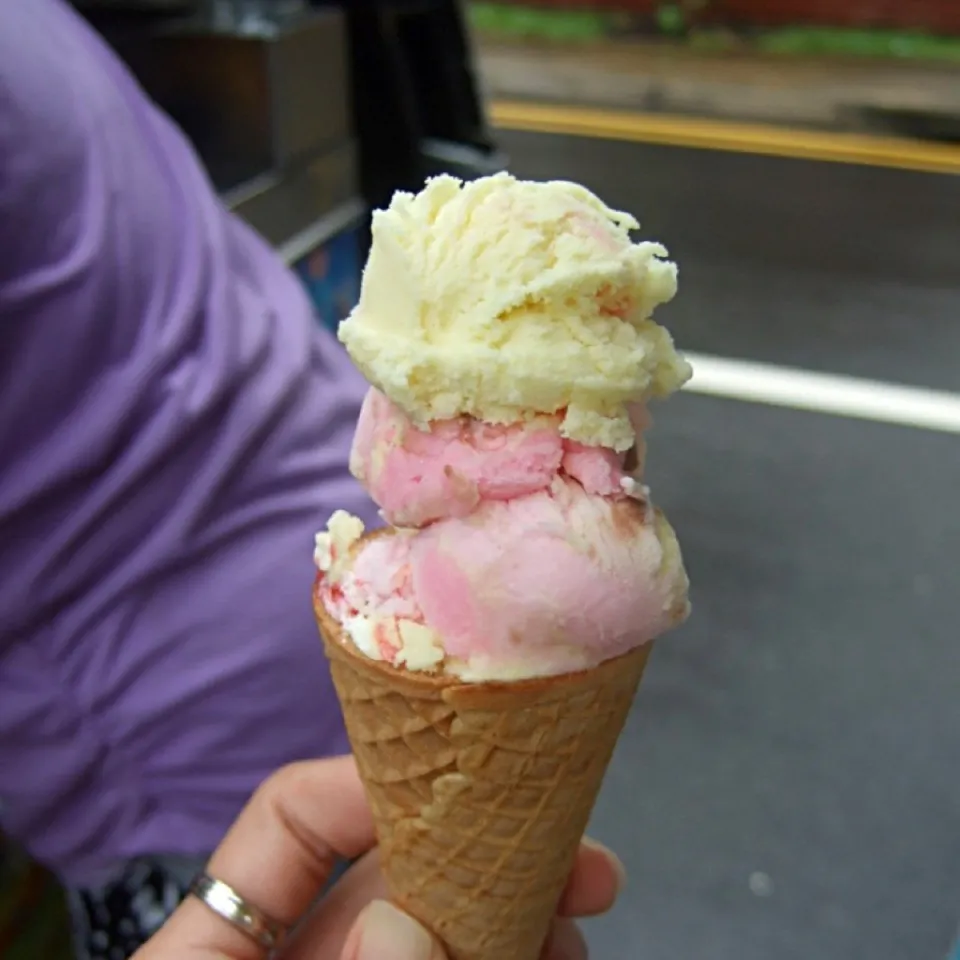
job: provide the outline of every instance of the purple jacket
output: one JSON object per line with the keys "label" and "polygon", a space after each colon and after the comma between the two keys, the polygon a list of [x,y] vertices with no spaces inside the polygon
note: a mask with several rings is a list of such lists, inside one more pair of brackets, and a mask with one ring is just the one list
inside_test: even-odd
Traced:
{"label": "purple jacket", "polygon": [[198,854],[210,851],[260,780],[287,761],[345,751],[346,743],[310,606],[312,535],[339,506],[374,520],[373,508],[346,471],[347,451],[364,384],[334,339],[319,328],[299,283],[258,236],[223,210],[187,141],[149,101],[107,47],[62,0],[0,2],[0,825],[73,884],[93,882],[119,860],[144,853]]}

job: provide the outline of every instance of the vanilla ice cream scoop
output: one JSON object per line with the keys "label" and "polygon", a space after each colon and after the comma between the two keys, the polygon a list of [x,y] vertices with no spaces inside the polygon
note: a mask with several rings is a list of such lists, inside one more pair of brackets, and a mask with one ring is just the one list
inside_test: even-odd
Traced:
{"label": "vanilla ice cream scoop", "polygon": [[690,375],[690,367],[675,349],[669,333],[650,318],[655,307],[671,299],[676,291],[676,268],[659,243],[632,243],[629,233],[639,225],[630,215],[611,210],[584,187],[566,182],[529,183],[503,173],[465,184],[447,175],[432,179],[420,194],[397,193],[388,209],[374,213],[372,246],[357,307],[340,327],[340,338],[365,377],[421,426],[466,414],[491,424],[518,422],[559,413],[561,435],[584,444],[625,451],[635,442],[627,405],[675,392]]}

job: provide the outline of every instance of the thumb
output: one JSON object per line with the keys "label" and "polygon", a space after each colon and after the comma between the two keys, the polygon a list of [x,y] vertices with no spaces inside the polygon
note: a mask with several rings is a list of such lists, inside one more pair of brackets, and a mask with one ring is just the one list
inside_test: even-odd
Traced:
{"label": "thumb", "polygon": [[359,916],[346,942],[341,960],[447,960],[446,954],[438,941],[414,919],[385,901],[375,900],[368,905]]}

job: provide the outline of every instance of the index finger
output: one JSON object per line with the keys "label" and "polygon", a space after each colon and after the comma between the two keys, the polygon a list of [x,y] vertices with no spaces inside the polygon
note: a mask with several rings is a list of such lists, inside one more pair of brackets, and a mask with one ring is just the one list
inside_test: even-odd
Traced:
{"label": "index finger", "polygon": [[[208,874],[232,887],[238,895],[277,922],[292,926],[309,908],[323,888],[339,857],[353,859],[374,846],[375,840],[373,822],[353,758],[345,757],[332,760],[306,762],[288,766],[266,780],[253,796],[209,862]],[[175,956],[184,960],[263,960],[263,949],[192,896],[187,898],[138,960]]]}

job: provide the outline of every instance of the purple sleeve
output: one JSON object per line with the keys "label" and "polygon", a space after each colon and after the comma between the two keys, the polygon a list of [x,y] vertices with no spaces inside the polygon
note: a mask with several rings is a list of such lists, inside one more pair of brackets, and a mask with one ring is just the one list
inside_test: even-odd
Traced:
{"label": "purple sleeve", "polygon": [[198,853],[210,848],[260,777],[288,760],[343,749],[342,729],[309,609],[312,535],[339,506],[376,523],[374,508],[346,470],[348,447],[365,385],[334,338],[319,327],[298,281],[257,236],[222,209],[187,142],[148,101],[109,50],[61,0],[0,3],[0,525],[0,795],[3,825],[54,867],[75,878],[139,851]]}

